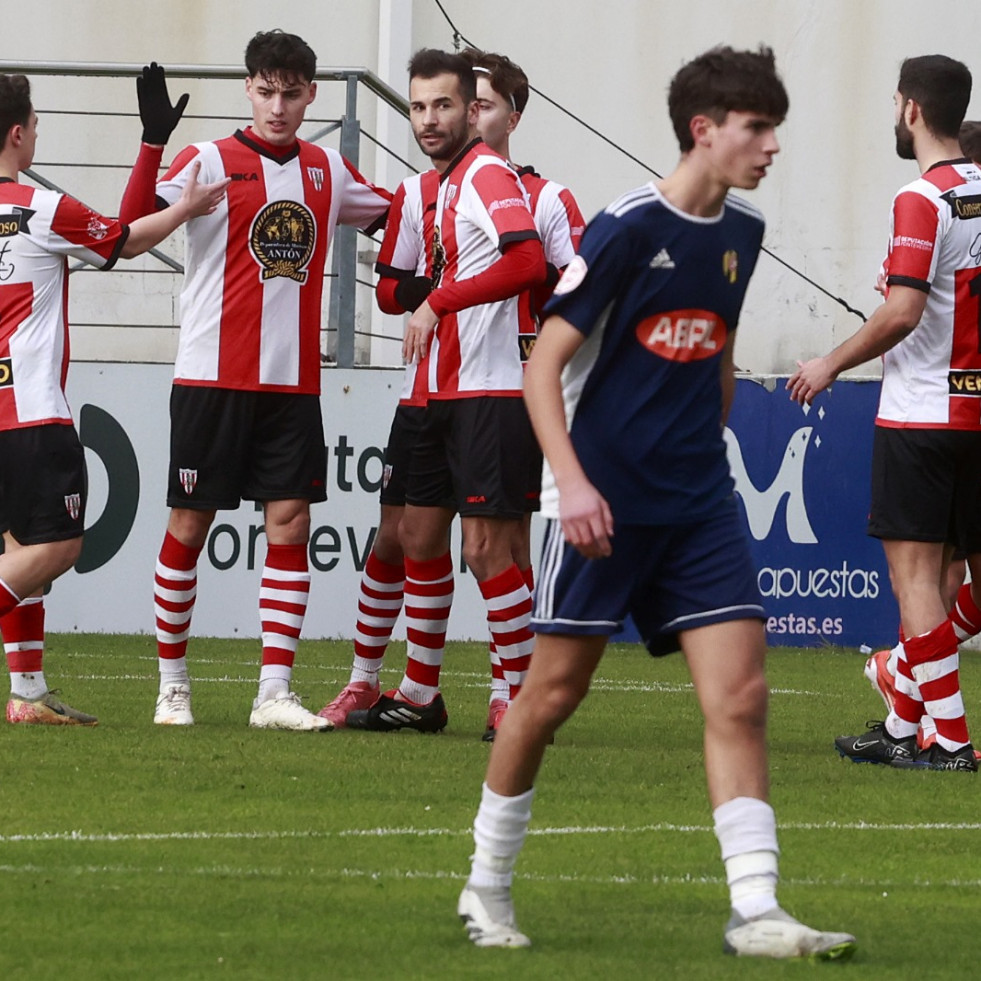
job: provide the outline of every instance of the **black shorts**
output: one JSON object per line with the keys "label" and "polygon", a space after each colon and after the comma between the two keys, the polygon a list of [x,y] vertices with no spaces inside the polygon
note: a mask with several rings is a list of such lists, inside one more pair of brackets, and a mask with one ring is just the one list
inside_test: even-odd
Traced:
{"label": "black shorts", "polygon": [[543,462],[543,455],[536,442],[536,450],[529,458],[529,468],[527,476],[525,499],[525,513],[534,513],[540,511]]}
{"label": "black shorts", "polygon": [[417,442],[426,410],[425,406],[404,405],[400,404],[396,410],[385,451],[380,503],[384,505],[399,507],[404,507],[410,460]]}
{"label": "black shorts", "polygon": [[47,424],[0,432],[0,532],[8,532],[22,545],[34,545],[73,539],[83,534],[87,491],[87,480],[83,448],[73,425]]}
{"label": "black shorts", "polygon": [[171,396],[171,452],[168,476],[168,506],[204,510],[237,508],[241,501],[306,500],[313,502],[326,500],[326,453],[319,395],[245,391],[174,384]]}
{"label": "black shorts", "polygon": [[532,459],[539,451],[523,400],[519,397],[476,397],[450,400],[434,400],[429,403],[410,464],[406,502],[415,506],[446,507],[449,500],[453,509],[463,516],[487,516],[518,519],[528,510],[529,490],[528,485]]}
{"label": "black shorts", "polygon": [[868,534],[881,539],[954,544],[969,553],[981,552],[981,432],[929,429],[897,429],[875,426],[872,457],[871,501]]}

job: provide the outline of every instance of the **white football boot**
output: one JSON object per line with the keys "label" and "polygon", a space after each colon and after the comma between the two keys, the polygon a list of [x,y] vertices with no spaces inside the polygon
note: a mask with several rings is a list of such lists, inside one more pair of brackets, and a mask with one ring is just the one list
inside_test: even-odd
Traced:
{"label": "white football boot", "polygon": [[191,709],[191,691],[189,685],[185,684],[167,686],[159,695],[156,703],[153,723],[163,725],[189,726],[195,724]]}
{"label": "white football boot", "polygon": [[509,887],[479,887],[468,884],[462,891],[458,901],[457,911],[467,930],[470,939],[477,947],[527,947],[531,945],[531,940],[517,929]]}
{"label": "white football boot", "polygon": [[283,696],[269,699],[260,703],[254,703],[248,726],[255,728],[300,731],[330,731],[335,728],[332,722],[309,711],[303,707],[298,696],[293,691]]}
{"label": "white football boot", "polygon": [[786,959],[803,958],[818,961],[843,959],[852,956],[857,946],[854,936],[841,932],[821,932],[802,924],[779,907],[747,920],[734,912],[725,928],[723,950],[729,954]]}

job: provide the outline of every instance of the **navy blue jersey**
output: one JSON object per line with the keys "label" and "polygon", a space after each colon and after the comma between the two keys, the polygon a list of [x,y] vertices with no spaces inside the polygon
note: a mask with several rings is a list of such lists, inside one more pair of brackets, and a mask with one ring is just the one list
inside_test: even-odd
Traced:
{"label": "navy blue jersey", "polygon": [[[668,203],[652,183],[621,196],[587,226],[578,257],[568,267],[545,311],[562,317],[589,337],[563,372],[563,385],[572,441],[587,476],[607,500],[617,521],[636,524],[667,524],[700,518],[733,492],[722,432],[721,359],[727,338],[735,330],[749,280],[758,258],[764,227],[762,215],[744,201],[729,196],[720,215],[703,219],[681,212]],[[558,514],[549,506],[543,495],[543,514]]]}

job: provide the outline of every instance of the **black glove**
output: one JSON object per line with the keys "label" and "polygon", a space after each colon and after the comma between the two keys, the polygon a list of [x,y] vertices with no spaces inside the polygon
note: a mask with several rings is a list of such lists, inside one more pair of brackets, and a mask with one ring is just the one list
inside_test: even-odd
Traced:
{"label": "black glove", "polygon": [[143,142],[155,145],[165,145],[179,122],[189,99],[189,94],[184,92],[175,105],[171,105],[166,83],[164,68],[153,61],[149,66],[144,66],[141,77],[136,79],[140,119],[143,125]]}
{"label": "black glove", "polygon": [[400,279],[394,290],[394,296],[396,300],[406,311],[413,312],[424,302],[432,290],[432,284],[430,278],[421,276]]}

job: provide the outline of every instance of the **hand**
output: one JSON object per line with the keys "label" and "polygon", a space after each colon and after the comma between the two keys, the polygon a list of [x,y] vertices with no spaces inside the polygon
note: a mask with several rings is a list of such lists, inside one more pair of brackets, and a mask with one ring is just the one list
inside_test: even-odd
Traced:
{"label": "hand", "polygon": [[817,395],[828,387],[836,379],[836,374],[829,366],[827,358],[820,357],[804,362],[797,361],[798,370],[789,378],[785,387],[790,393],[790,398],[800,404],[810,404]]}
{"label": "hand", "polygon": [[559,503],[560,521],[566,540],[586,558],[594,559],[608,556],[613,553],[610,540],[614,532],[613,516],[605,499],[587,479],[572,485],[560,486]]}
{"label": "hand", "polygon": [[410,318],[407,325],[403,341],[402,352],[404,364],[419,363],[424,359],[427,353],[430,338],[438,322],[438,318],[427,301],[423,301]]}
{"label": "hand", "polygon": [[231,182],[231,178],[226,178],[211,184],[202,184],[197,181],[201,165],[199,161],[195,161],[190,168],[188,178],[178,203],[187,209],[189,218],[199,217],[213,213],[225,196],[227,187]]}
{"label": "hand", "polygon": [[140,119],[143,125],[142,142],[163,147],[180,121],[190,95],[184,92],[175,105],[171,105],[166,83],[164,68],[153,61],[149,66],[144,66],[141,77],[136,80]]}

